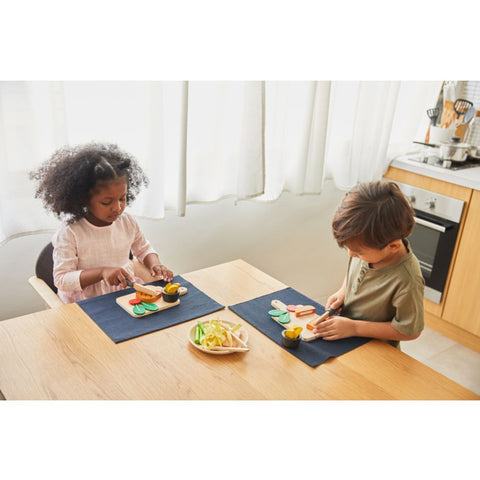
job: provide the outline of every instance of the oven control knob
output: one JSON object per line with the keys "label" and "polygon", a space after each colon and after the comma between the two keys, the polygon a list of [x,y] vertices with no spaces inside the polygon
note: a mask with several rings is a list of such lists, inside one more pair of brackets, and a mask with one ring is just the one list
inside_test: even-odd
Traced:
{"label": "oven control knob", "polygon": [[425,201],[425,205],[430,209],[434,209],[436,205],[436,200],[435,198],[431,198]]}
{"label": "oven control knob", "polygon": [[411,203],[411,204],[415,204],[416,200],[416,198],[414,194],[412,194],[408,196],[408,198]]}

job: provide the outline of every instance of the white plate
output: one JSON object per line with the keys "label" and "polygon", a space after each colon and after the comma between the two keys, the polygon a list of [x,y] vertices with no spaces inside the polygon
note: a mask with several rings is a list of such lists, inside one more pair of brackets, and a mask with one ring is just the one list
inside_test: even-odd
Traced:
{"label": "white plate", "polygon": [[[197,325],[196,321],[189,333],[189,340],[192,345],[199,350],[206,353],[217,355],[223,355],[237,352],[228,350],[209,350],[200,345],[195,344],[194,340],[195,338],[195,332]],[[248,339],[248,334],[243,326],[233,332],[244,342],[247,343]],[[235,323],[219,319],[224,326],[233,328],[238,323]],[[234,346],[238,346],[240,347],[243,345],[237,345],[235,339],[233,339],[234,343]],[[205,324],[208,323],[208,319],[206,322],[201,322]]]}

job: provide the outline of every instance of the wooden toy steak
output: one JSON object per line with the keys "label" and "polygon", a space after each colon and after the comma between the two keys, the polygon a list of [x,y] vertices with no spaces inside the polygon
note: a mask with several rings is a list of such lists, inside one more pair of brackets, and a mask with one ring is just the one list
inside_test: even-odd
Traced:
{"label": "wooden toy steak", "polygon": [[279,300],[272,300],[271,304],[275,310],[268,311],[271,318],[284,327],[287,328],[291,325],[297,325],[302,327],[303,329],[300,335],[301,339],[307,342],[320,337],[313,333],[313,325],[329,316],[331,312],[327,311],[322,315],[317,315],[315,307],[309,305],[305,306],[301,305],[286,305]]}

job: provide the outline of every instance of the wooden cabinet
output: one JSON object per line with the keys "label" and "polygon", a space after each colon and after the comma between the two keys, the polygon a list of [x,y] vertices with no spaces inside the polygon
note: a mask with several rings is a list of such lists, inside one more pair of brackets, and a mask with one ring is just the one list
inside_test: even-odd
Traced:
{"label": "wooden cabinet", "polygon": [[465,223],[460,242],[454,268],[442,317],[445,320],[459,327],[480,337],[480,191],[473,191],[472,199],[469,205]]}
{"label": "wooden cabinet", "polygon": [[436,304],[425,299],[425,323],[432,328],[466,346],[480,352],[480,224],[480,192],[472,189],[392,167],[391,166],[384,176],[389,179],[462,200],[466,203],[460,224],[459,233],[441,304]]}

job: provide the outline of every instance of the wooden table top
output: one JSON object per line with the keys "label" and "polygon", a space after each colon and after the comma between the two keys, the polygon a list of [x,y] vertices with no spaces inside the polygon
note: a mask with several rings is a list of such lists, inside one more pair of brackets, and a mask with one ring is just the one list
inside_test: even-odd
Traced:
{"label": "wooden table top", "polygon": [[[89,318],[76,303],[0,322],[0,389],[7,400],[42,399],[84,400],[89,399],[131,400],[154,399],[177,400],[317,400],[360,399],[364,400],[409,399],[480,399],[477,395],[384,342],[374,340],[356,349],[313,368],[302,362],[227,309],[205,317],[219,316],[223,319],[241,323],[248,332],[250,352],[225,355],[209,355],[195,349],[188,341],[188,333],[195,320],[116,344]],[[222,305],[231,305],[285,288],[284,284],[241,260],[226,263],[181,275]]]}

